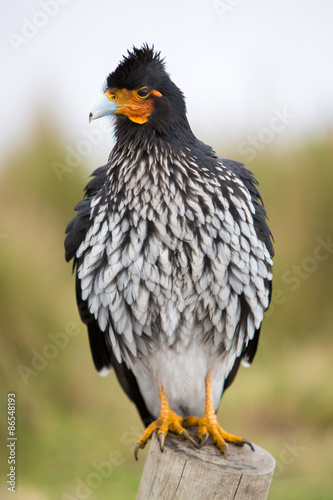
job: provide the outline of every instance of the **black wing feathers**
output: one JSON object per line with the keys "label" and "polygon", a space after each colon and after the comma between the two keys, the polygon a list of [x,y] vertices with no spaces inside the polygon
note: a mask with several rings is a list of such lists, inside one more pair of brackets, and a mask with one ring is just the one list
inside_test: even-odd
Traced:
{"label": "black wing feathers", "polygon": [[272,235],[268,227],[266,220],[267,218],[261,195],[257,187],[258,183],[251,171],[246,168],[242,163],[232,160],[224,158],[220,158],[219,160],[238,177],[239,177],[250,192],[255,209],[255,213],[253,217],[254,221],[254,225],[259,239],[264,242],[272,258],[274,255],[274,250],[272,242]]}
{"label": "black wing feathers", "polygon": [[100,329],[98,323],[93,315],[90,313],[87,302],[82,300],[80,281],[76,275],[76,299],[81,319],[87,326],[90,346],[95,368],[100,372],[104,369],[110,370],[112,367],[112,351],[111,346],[108,341],[108,336],[103,333]]}
{"label": "black wing feathers", "polygon": [[[273,238],[266,221],[267,217],[260,192],[257,188],[258,183],[251,171],[246,168],[242,163],[232,160],[224,158],[219,158],[219,160],[239,178],[240,178],[250,193],[255,210],[255,214],[253,216],[254,224],[257,236],[266,246],[272,258],[274,255],[274,250],[272,242]],[[260,327],[255,332],[252,340],[250,340],[240,356],[237,358],[233,367],[225,382],[224,389],[225,390],[231,385],[237,373],[241,361],[243,360],[249,365],[251,364],[255,356],[257,350],[261,328]],[[272,284],[268,281],[267,285],[270,289],[269,298],[269,303],[271,299]]]}
{"label": "black wing feathers", "polygon": [[[95,367],[100,372],[104,369],[114,369],[121,386],[127,395],[136,405],[140,415],[146,427],[152,421],[152,417],[147,409],[134,376],[132,372],[126,367],[125,363],[118,363],[113,354],[111,345],[108,336],[100,330],[98,323],[95,318],[90,312],[87,302],[82,299],[80,281],[76,275],[76,298],[81,320],[87,325],[90,347]],[[80,266],[80,259],[76,259],[76,253],[86,234],[92,222],[90,218],[91,209],[90,204],[91,199],[102,187],[105,181],[108,165],[106,165],[95,170],[92,175],[93,177],[85,188],[85,194],[86,198],[76,205],[75,209],[78,213],[70,222],[66,228],[65,251],[65,255],[67,262],[74,258],[73,269]]]}
{"label": "black wing feathers", "polygon": [[69,223],[66,229],[65,248],[65,257],[67,262],[74,258],[73,267],[76,263],[75,255],[89,228],[93,221],[90,218],[90,198],[96,194],[104,184],[108,166],[106,165],[95,170],[92,175],[92,178],[85,188],[85,199],[78,203],[75,208],[78,213]]}
{"label": "black wing feathers", "polygon": [[[90,205],[91,199],[101,188],[104,184],[107,170],[107,165],[106,165],[95,170],[92,175],[92,178],[85,188],[85,199],[78,203],[75,208],[77,215],[71,220],[66,229],[65,250],[65,257],[67,261],[74,259],[73,264],[73,269],[80,266],[80,261],[76,257],[77,250],[84,239],[89,228],[93,222],[90,217],[91,210]],[[112,365],[112,352],[107,336],[102,333],[96,320],[90,312],[86,301],[82,300],[80,281],[76,275],[76,298],[81,320],[87,325],[91,350],[94,363],[97,370],[100,371],[104,368],[111,369]]]}

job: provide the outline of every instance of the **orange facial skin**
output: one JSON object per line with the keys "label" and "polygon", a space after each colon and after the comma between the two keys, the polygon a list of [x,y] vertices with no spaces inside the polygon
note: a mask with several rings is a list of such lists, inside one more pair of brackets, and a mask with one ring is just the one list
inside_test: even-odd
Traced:
{"label": "orange facial skin", "polygon": [[[154,97],[161,97],[162,95],[158,90],[150,90],[146,87],[142,87],[141,89],[132,90],[115,88],[109,89],[105,94],[109,100],[115,102],[118,108],[113,114],[122,114],[128,117],[132,121],[139,124],[142,124],[147,122],[149,116],[154,108]],[[147,93],[147,95],[143,94]]]}

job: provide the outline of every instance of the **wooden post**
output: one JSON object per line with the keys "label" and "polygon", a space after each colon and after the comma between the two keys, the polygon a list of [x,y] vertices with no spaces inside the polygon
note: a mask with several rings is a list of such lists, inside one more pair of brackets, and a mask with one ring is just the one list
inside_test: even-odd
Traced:
{"label": "wooden post", "polygon": [[226,460],[218,449],[209,441],[200,449],[196,449],[188,442],[171,433],[166,437],[164,453],[160,451],[159,443],[155,432],[152,438],[137,496],[137,500],[228,500],[263,500],[267,498],[275,466],[275,460],[268,452],[254,444],[254,453],[247,444],[241,448],[231,444],[228,447],[228,456]]}

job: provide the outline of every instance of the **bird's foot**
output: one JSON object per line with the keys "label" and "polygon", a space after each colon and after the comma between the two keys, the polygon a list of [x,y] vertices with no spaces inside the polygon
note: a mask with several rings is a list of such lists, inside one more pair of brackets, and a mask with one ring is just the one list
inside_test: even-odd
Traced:
{"label": "bird's foot", "polygon": [[209,372],[206,377],[206,392],[205,411],[203,417],[200,418],[192,416],[188,417],[183,421],[183,425],[187,427],[198,427],[198,431],[197,436],[200,442],[200,448],[207,442],[209,436],[211,436],[215,445],[221,451],[225,458],[227,458],[227,451],[228,447],[227,442],[235,444],[239,446],[242,446],[247,443],[254,452],[254,449],[251,443],[247,440],[241,437],[233,435],[227,432],[219,425],[214,409],[213,401],[212,384]]}
{"label": "bird's foot", "polygon": [[251,443],[247,440],[241,437],[233,435],[225,431],[218,423],[215,413],[211,414],[213,415],[207,414],[200,418],[191,416],[184,420],[183,424],[187,427],[198,427],[198,431],[197,436],[200,442],[200,448],[205,444],[211,435],[213,442],[227,459],[227,453],[228,447],[227,442],[235,444],[239,446],[242,446],[247,443],[254,452],[254,449]]}
{"label": "bird's foot", "polygon": [[174,433],[185,439],[189,440],[194,446],[198,447],[198,445],[190,435],[186,429],[182,426],[183,418],[170,408],[163,386],[159,383],[160,407],[160,415],[155,421],[150,424],[137,442],[134,453],[136,461],[138,458],[138,450],[143,449],[155,430],[157,430],[157,434],[160,444],[160,448],[163,453],[164,450],[164,445],[165,439],[169,431]]}

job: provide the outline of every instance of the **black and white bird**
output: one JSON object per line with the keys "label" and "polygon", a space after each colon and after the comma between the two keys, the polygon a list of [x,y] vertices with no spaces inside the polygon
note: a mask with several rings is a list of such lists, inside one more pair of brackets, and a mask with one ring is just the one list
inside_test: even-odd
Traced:
{"label": "black and white bird", "polygon": [[215,416],[223,394],[233,381],[240,365],[250,366],[255,355],[263,316],[270,303],[273,249],[271,234],[266,222],[266,214],[254,175],[239,162],[217,157],[212,148],[195,138],[187,119],[184,95],[170,79],[159,53],[145,45],[131,51],[107,78],[104,94],[90,113],[90,121],[106,115],[115,115],[115,143],[106,165],[97,169],[86,188],[86,198],[76,206],[77,214],[67,227],[65,245],[67,261],[74,259],[78,308],[83,322],[87,325],[91,350],[96,369],[104,376],[113,368],[122,387],[137,407],[143,421],[148,427],[138,442],[135,453],[144,446],[156,428],[162,449],[168,430],[193,441],[185,427],[198,426],[198,439],[204,443],[210,435],[223,454],[227,451],[226,441],[241,445],[249,441],[223,431]]}

